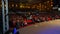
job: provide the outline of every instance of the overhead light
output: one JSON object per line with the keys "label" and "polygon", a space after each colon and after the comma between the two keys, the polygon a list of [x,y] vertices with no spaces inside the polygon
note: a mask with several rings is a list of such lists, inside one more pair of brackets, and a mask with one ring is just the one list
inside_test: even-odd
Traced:
{"label": "overhead light", "polygon": [[23,8],[25,6],[21,5],[20,4],[20,8]]}

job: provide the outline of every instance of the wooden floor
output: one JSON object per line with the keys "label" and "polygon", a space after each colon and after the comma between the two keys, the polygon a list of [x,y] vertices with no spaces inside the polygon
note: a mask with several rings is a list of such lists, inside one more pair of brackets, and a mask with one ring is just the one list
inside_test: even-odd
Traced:
{"label": "wooden floor", "polygon": [[[60,31],[60,19],[55,19],[57,20],[47,21],[43,22],[31,25],[32,26],[23,27],[25,28],[20,28],[19,32],[20,30],[20,34],[55,34],[53,33],[57,34],[60,34],[60,33],[58,33],[54,32],[55,31],[55,30],[59,31],[58,30]],[[52,33],[49,31],[53,31]],[[48,31],[49,33],[47,33]]]}

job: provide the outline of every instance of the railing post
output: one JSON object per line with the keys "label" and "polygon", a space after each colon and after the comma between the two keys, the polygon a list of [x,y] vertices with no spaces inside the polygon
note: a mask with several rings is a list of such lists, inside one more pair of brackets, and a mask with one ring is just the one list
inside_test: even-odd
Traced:
{"label": "railing post", "polygon": [[[9,30],[9,23],[8,12],[8,0],[2,0],[2,14],[3,26],[3,34],[5,34],[5,32]],[[6,4],[6,5],[5,6],[5,4]],[[6,11],[5,12],[5,10],[6,10]]]}

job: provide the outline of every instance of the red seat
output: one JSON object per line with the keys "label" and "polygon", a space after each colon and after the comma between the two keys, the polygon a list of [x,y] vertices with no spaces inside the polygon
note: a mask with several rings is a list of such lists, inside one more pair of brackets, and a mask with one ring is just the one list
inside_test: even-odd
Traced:
{"label": "red seat", "polygon": [[27,23],[32,23],[32,20],[27,20]]}

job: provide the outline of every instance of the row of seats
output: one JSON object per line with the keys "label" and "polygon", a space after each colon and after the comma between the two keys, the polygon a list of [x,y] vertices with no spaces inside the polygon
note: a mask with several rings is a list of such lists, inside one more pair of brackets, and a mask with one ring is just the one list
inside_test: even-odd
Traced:
{"label": "row of seats", "polygon": [[10,20],[13,24],[14,22],[14,24],[19,22],[21,27],[31,24],[38,23],[46,21],[54,20],[55,19],[59,19],[60,17],[59,15],[52,15],[54,16],[48,15],[46,15],[42,14],[44,15],[38,14],[40,15],[31,15],[25,16],[15,15],[11,15]]}

